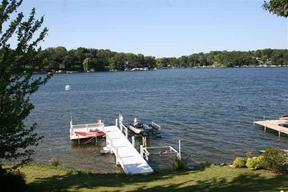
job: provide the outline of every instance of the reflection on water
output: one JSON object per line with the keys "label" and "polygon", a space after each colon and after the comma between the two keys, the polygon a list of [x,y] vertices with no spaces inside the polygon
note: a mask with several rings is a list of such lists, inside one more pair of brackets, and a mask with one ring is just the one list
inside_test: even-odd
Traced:
{"label": "reflection on water", "polygon": [[[141,72],[126,72],[55,75],[33,98],[35,109],[29,120],[38,122],[39,127],[38,132],[45,137],[37,150],[35,157],[37,161],[47,162],[52,158],[58,159],[63,165],[98,172],[118,172],[113,155],[101,155],[100,152],[102,144],[76,147],[69,142],[69,121],[72,114],[74,123],[92,123],[99,119],[103,119],[106,125],[114,124],[114,120],[118,113],[122,113],[127,121],[132,122],[134,116],[138,116],[141,120],[149,122],[153,120],[162,126],[162,138],[153,138],[149,141],[151,146],[172,145],[177,149],[178,139],[182,139],[183,151],[189,162],[201,162],[208,161],[214,163],[229,162],[237,155],[242,155],[247,151],[252,150],[256,151],[270,146],[286,148],[288,141],[287,137],[281,137],[281,141],[273,134],[264,132],[259,128],[255,128],[252,123],[254,117],[274,118],[288,113],[288,68],[250,69],[186,69],[164,70]],[[69,83],[72,87],[71,91],[64,91],[64,86]]]}

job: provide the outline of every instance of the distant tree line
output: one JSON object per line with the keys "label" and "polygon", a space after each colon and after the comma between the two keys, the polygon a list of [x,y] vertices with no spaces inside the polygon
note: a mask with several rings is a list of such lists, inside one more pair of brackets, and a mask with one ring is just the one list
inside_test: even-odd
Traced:
{"label": "distant tree line", "polygon": [[48,48],[39,52],[38,57],[40,63],[41,61],[41,66],[44,66],[44,71],[55,71],[59,70],[68,71],[105,71],[118,70],[116,71],[130,70],[134,68],[146,68],[150,69],[157,68],[175,67],[179,68],[200,67],[238,67],[249,66],[272,65],[288,66],[288,49],[267,49],[252,51],[214,51],[207,53],[198,53],[187,56],[182,56],[178,58],[174,57],[170,57],[156,58],[152,56],[145,56],[141,54],[123,53],[114,52],[109,50],[80,48],[68,50],[64,47],[57,47],[55,48]]}

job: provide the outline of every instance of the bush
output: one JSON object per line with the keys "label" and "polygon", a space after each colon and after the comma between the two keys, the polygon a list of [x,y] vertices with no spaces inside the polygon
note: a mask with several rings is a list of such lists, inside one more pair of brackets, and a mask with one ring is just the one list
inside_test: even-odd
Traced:
{"label": "bush", "polygon": [[245,159],[241,157],[236,157],[234,161],[233,162],[233,167],[236,168],[242,168],[246,166],[249,169],[255,170],[264,168],[265,167],[265,163],[264,156],[253,157],[251,152],[247,152],[246,155],[248,157],[246,162]]}
{"label": "bush", "polygon": [[257,158],[255,157],[251,158],[248,158],[246,164],[246,166],[248,169],[255,170],[257,166]]}
{"label": "bush", "polygon": [[255,169],[261,169],[265,168],[265,159],[263,155],[261,155],[257,157],[256,160],[257,163],[256,164]]}
{"label": "bush", "polygon": [[288,172],[288,155],[287,153],[283,151],[278,149],[273,149],[272,148],[265,150],[265,152],[263,154],[264,168],[270,170],[277,173],[281,173],[283,174]]}
{"label": "bush", "polygon": [[246,165],[248,169],[255,170],[261,169],[265,167],[265,161],[264,156],[261,155],[257,157],[248,158],[247,161]]}
{"label": "bush", "polygon": [[27,191],[27,184],[26,186],[24,175],[18,170],[9,170],[3,169],[0,165],[0,191],[3,192],[11,192],[15,191],[19,192],[23,191]]}
{"label": "bush", "polygon": [[240,157],[236,157],[234,161],[233,162],[233,167],[236,168],[241,168],[245,167],[246,162],[244,158]]}

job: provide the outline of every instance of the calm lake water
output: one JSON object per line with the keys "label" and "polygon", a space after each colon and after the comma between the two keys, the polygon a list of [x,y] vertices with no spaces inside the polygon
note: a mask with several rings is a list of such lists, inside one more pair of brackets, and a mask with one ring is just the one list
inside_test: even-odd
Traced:
{"label": "calm lake water", "polygon": [[[229,162],[237,155],[243,155],[248,151],[257,151],[270,146],[283,148],[287,148],[288,142],[288,137],[283,137],[279,140],[275,133],[264,133],[261,128],[253,126],[253,117],[276,118],[284,114],[288,114],[288,68],[235,68],[231,69],[177,69],[140,72],[121,72],[68,74],[56,75],[32,97],[36,108],[30,117],[31,121],[38,122],[38,131],[44,138],[35,155],[36,161],[47,162],[53,158],[59,160],[62,165],[100,172],[115,172],[119,171],[114,164],[114,157],[110,155],[100,155],[101,146],[74,147],[69,140],[69,120],[72,113],[74,123],[92,123],[99,119],[104,119],[106,125],[112,125],[119,112],[128,121],[132,121],[134,116],[138,116],[143,121],[154,121],[162,125],[162,138],[149,140],[152,146],[172,145],[177,147],[178,139],[182,139],[183,151],[186,159],[191,163],[196,163],[208,161],[212,163]],[[64,87],[67,83],[73,87],[71,91],[65,92]]]}

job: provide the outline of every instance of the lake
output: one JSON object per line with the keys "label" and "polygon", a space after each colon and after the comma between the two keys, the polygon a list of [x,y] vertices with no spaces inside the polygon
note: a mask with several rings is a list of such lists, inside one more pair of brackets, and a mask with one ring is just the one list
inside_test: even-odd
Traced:
{"label": "lake", "polygon": [[[61,74],[56,75],[32,97],[35,108],[28,122],[38,122],[38,133],[44,137],[35,155],[35,160],[46,163],[53,159],[58,159],[62,165],[98,172],[116,172],[120,170],[114,166],[114,157],[110,155],[100,155],[101,146],[72,146],[69,140],[69,121],[72,114],[74,123],[92,123],[99,119],[103,119],[106,125],[113,124],[118,114],[122,113],[126,121],[132,121],[135,116],[144,121],[154,121],[162,126],[162,138],[151,139],[149,143],[153,146],[172,145],[177,147],[178,139],[182,140],[182,149],[185,157],[190,163],[209,162],[213,163],[230,162],[237,155],[244,155],[248,151],[258,151],[270,146],[283,148],[287,148],[288,137],[283,137],[279,140],[276,133],[264,133],[261,128],[252,126],[254,117],[277,118],[281,115],[288,114],[288,68],[228,68],[224,69],[173,69],[139,72],[117,72]],[[72,91],[64,91],[64,85],[71,84]]]}

